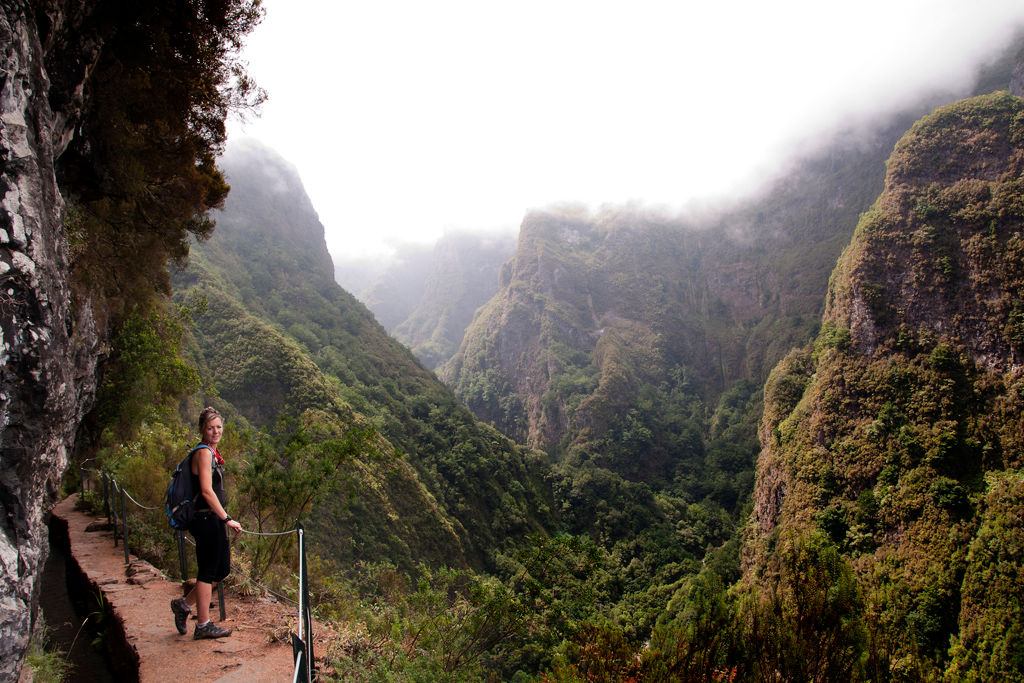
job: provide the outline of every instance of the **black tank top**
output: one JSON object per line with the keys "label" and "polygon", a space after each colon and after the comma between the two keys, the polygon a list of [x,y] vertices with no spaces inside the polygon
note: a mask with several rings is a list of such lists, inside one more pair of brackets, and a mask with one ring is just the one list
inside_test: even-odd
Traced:
{"label": "black tank top", "polygon": [[[226,509],[226,494],[224,488],[224,466],[216,463],[213,449],[206,446],[202,446],[198,448],[205,448],[211,452],[212,472],[212,487],[222,507]],[[197,492],[196,501],[196,512],[208,511],[211,509],[207,501],[201,493],[199,477],[197,474],[191,473],[193,490]]]}

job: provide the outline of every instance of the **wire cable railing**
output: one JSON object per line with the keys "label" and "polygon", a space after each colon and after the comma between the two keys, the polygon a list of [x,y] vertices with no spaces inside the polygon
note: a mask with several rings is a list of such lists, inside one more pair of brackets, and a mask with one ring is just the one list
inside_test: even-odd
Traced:
{"label": "wire cable railing", "polygon": [[[274,597],[298,608],[298,634],[292,633],[292,642],[295,667],[293,681],[311,683],[315,676],[312,627],[312,611],[309,601],[309,591],[305,545],[305,531],[301,523],[297,521],[293,529],[271,532],[260,532],[241,529],[242,533],[259,537],[276,537],[297,534],[299,562],[297,601],[277,593],[254,579],[232,562],[231,570]],[[104,470],[84,466],[94,458],[82,462],[79,468],[80,490],[83,494],[87,491],[87,483],[92,483],[87,474],[99,475],[103,486],[103,503],[108,525],[113,533],[114,547],[118,546],[120,540],[124,550],[125,564],[130,565],[128,511],[128,500],[141,510],[154,511],[165,509],[161,505],[151,506],[145,505],[132,496],[116,478]],[[175,530],[175,534],[182,579],[186,578],[188,564],[186,542],[195,545],[193,540],[187,538],[182,530]],[[222,583],[218,582],[217,586],[221,621],[226,618],[226,611]]]}
{"label": "wire cable railing", "polygon": [[[230,566],[233,574],[238,574],[245,578],[248,582],[256,586],[266,593],[271,595],[277,599],[298,607],[299,603],[295,600],[279,593],[259,582],[233,562]],[[185,542],[194,547],[195,543],[191,538],[184,537]],[[295,529],[287,532],[282,532],[276,535],[295,533]],[[263,533],[251,532],[247,532],[256,535],[273,535]]]}
{"label": "wire cable railing", "polygon": [[276,532],[257,532],[241,529],[241,533],[258,536],[264,536],[269,537],[276,536],[280,536],[292,534],[297,532],[297,529],[292,529],[284,531]]}
{"label": "wire cable railing", "polygon": [[146,510],[158,510],[162,508],[158,506],[147,506],[140,503],[125,490],[124,493],[130,501],[140,508]]}

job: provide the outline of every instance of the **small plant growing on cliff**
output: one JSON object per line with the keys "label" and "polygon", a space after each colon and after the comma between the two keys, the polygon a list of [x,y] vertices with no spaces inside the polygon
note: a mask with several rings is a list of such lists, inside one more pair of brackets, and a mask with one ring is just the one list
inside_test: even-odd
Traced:
{"label": "small plant growing on cliff", "polygon": [[72,666],[66,659],[66,653],[58,649],[48,647],[48,635],[49,629],[44,626],[36,629],[29,644],[25,665],[31,672],[29,680],[35,683],[58,683],[67,680],[72,670]]}

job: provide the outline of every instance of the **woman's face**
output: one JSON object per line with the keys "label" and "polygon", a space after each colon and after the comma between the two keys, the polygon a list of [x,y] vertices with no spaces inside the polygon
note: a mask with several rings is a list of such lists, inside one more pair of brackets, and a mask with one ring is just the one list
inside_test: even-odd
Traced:
{"label": "woman's face", "polygon": [[207,422],[202,431],[202,439],[204,443],[215,447],[221,438],[223,430],[223,424],[220,418],[215,417]]}

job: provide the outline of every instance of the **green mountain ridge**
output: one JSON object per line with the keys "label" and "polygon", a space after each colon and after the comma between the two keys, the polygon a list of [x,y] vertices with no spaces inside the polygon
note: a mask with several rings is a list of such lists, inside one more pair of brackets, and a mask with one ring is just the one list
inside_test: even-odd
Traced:
{"label": "green mountain ridge", "polygon": [[[836,132],[829,143],[788,160],[787,168],[756,193],[711,213],[676,218],[642,210],[610,209],[592,216],[576,211],[534,211],[524,218],[515,257],[502,267],[500,290],[475,318],[456,354],[437,371],[477,415],[517,440],[563,457],[568,450],[585,448],[626,418],[639,389],[681,372],[708,406],[738,382],[763,384],[771,368],[790,350],[814,334],[820,320],[829,273],[852,235],[860,214],[869,208],[882,189],[886,160],[896,142],[914,121],[939,106],[963,95],[933,93],[904,110],[891,113],[871,126]],[[980,94],[1007,87],[1014,66],[1015,46],[978,69],[972,93]]]}
{"label": "green mountain ridge", "polygon": [[943,669],[948,680],[1019,680],[1024,673],[1020,634],[1022,590],[1018,575],[1024,503],[1020,313],[1024,294],[1021,226],[1024,222],[1024,100],[1003,92],[946,105],[915,124],[896,146],[889,161],[884,192],[863,216],[831,279],[823,327],[815,342],[793,352],[773,373],[766,388],[757,484],[744,552],[748,580],[771,584],[779,565],[771,547],[793,530],[820,534],[839,549],[855,575],[864,601],[863,618],[877,623],[874,643],[888,653],[886,665],[897,667],[900,659],[919,661],[918,677]]}
{"label": "green mountain ridge", "polygon": [[[838,146],[802,165],[775,189],[724,216],[692,222],[626,211],[607,211],[596,216],[535,212],[524,219],[516,258],[502,269],[500,293],[479,312],[458,353],[439,372],[476,414],[514,438],[557,455],[590,447],[622,424],[646,387],[657,387],[672,376],[676,385],[659,391],[686,391],[712,407],[721,395],[741,381],[760,384],[776,361],[815,332],[828,276],[860,215],[880,189],[885,144],[867,153]],[[673,402],[651,397],[654,411]]]}
{"label": "green mountain ridge", "polygon": [[381,457],[354,464],[361,492],[352,508],[342,490],[312,516],[326,532],[322,556],[338,562],[357,559],[389,561],[408,568],[417,562],[484,567],[495,551],[514,539],[550,526],[550,493],[540,461],[475,419],[407,349],[386,334],[369,311],[333,281],[333,270],[323,242],[323,232],[297,180],[285,162],[264,148],[224,158],[224,168],[232,189],[214,237],[193,247],[190,268],[175,277],[176,298],[183,301],[204,297],[208,311],[198,317],[194,351],[223,398],[255,426],[270,428],[282,417],[298,418],[311,409],[338,427],[372,426],[382,438]]}

